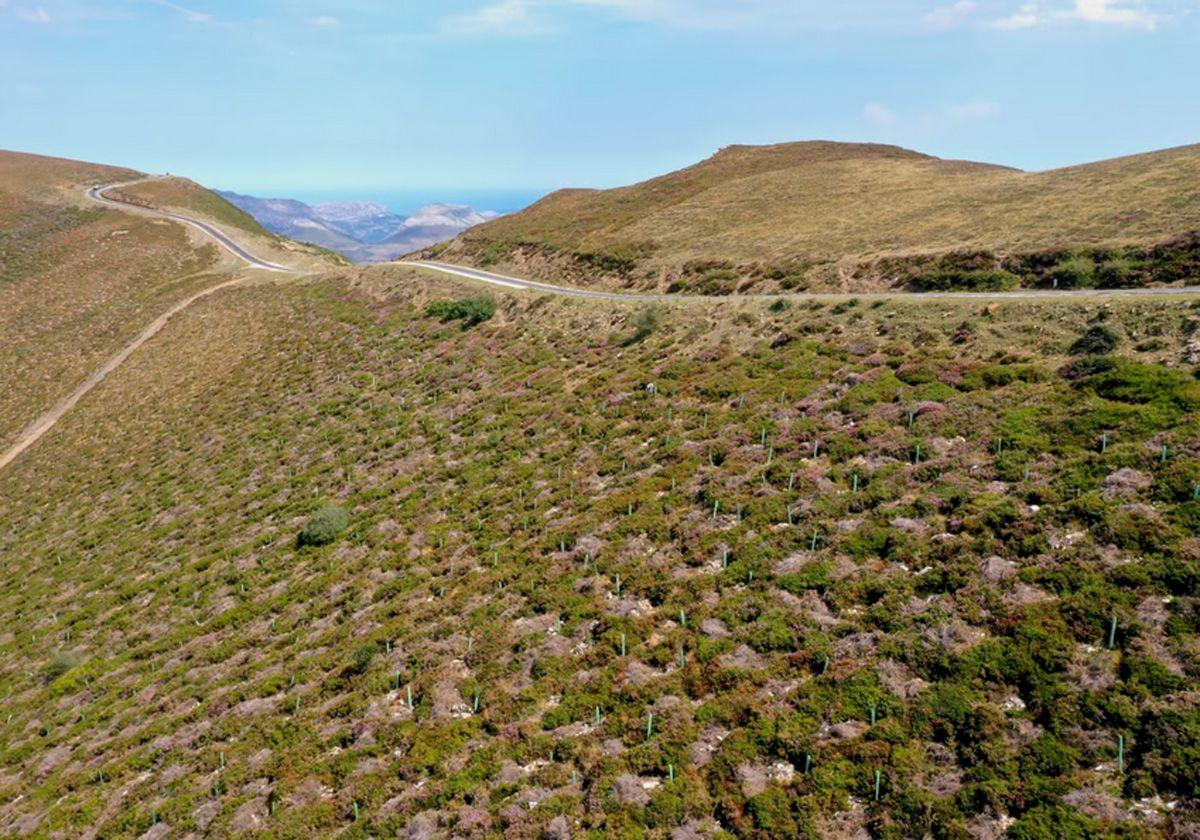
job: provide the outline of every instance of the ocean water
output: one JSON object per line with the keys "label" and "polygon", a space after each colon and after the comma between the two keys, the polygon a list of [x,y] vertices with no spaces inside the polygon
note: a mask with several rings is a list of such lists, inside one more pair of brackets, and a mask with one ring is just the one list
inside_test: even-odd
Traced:
{"label": "ocean water", "polygon": [[356,201],[374,201],[385,205],[394,213],[404,216],[411,215],[424,206],[437,203],[465,204],[479,211],[490,210],[500,213],[512,213],[531,205],[550,190],[527,189],[483,190],[451,189],[410,190],[400,191],[342,190],[294,190],[284,197],[291,198],[310,204]]}

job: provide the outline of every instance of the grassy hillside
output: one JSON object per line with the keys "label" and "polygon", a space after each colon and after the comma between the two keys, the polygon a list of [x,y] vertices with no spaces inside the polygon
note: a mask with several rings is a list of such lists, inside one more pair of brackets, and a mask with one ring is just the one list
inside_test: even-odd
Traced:
{"label": "grassy hillside", "polygon": [[279,261],[294,267],[322,270],[348,264],[344,258],[332,251],[317,245],[296,242],[267,231],[253,217],[214,192],[188,179],[176,177],[167,177],[133,184],[109,191],[111,197],[136,205],[169,210],[215,223],[226,233],[263,258]]}
{"label": "grassy hillside", "polygon": [[17,153],[0,152],[0,380],[7,384],[0,397],[0,449],[41,412],[71,390],[169,303],[214,282],[209,275],[218,259],[214,247],[193,244],[180,226],[99,207],[81,195],[92,184],[137,177],[137,172]]}
{"label": "grassy hillside", "polygon": [[569,190],[552,194],[529,209],[475,228],[439,250],[440,258],[508,268],[528,274],[617,287],[721,293],[786,289],[970,288],[1171,283],[1200,273],[1200,145],[1047,172],[1031,173],[980,164],[945,161],[893,147],[834,143],[798,143],[765,147],[731,147],[693,167],[634,186],[605,191]]}
{"label": "grassy hillside", "polygon": [[222,292],[192,308],[0,478],[0,698],[0,828],[35,836],[434,836],[854,836],[1058,836],[1174,837],[1197,819],[1194,769],[1200,757],[1200,501],[1200,386],[1185,360],[1200,353],[1200,311],[1177,301],[958,303],[672,305],[655,311],[604,302],[523,296],[455,306],[479,288],[390,267],[288,286],[261,285]]}
{"label": "grassy hillside", "polygon": [[189,180],[180,178],[169,178],[160,180],[148,181],[113,190],[113,197],[150,207],[169,208],[185,211],[189,215],[210,219],[225,228],[230,228],[263,237],[273,236],[252,217],[215,193]]}

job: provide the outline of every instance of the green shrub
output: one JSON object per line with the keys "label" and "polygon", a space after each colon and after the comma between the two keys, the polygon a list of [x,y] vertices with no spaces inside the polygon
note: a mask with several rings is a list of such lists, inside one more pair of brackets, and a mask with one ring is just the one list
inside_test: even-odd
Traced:
{"label": "green shrub", "polygon": [[629,347],[640,343],[653,334],[658,327],[660,322],[659,310],[652,306],[647,306],[640,311],[634,320],[634,332],[620,342],[622,346]]}
{"label": "green shrub", "polygon": [[493,265],[499,262],[507,250],[505,244],[501,242],[492,242],[487,245],[481,253],[479,259],[480,265],[485,267]]}
{"label": "green shrub", "polygon": [[44,668],[43,676],[45,683],[52,683],[82,663],[82,657],[74,651],[60,651],[55,653],[51,660]]}
{"label": "green shrub", "polygon": [[354,652],[351,661],[346,669],[347,673],[353,675],[360,675],[366,672],[377,653],[377,646],[373,644],[369,644],[358,647]]}
{"label": "green shrub", "polygon": [[1089,287],[1094,285],[1097,269],[1095,262],[1089,257],[1077,256],[1055,266],[1047,272],[1046,277],[1059,288],[1068,288]]}
{"label": "green shrub", "polygon": [[779,576],[777,582],[784,590],[797,595],[801,595],[808,590],[812,589],[822,592],[829,586],[831,580],[830,573],[830,567],[828,563],[814,561],[806,564],[797,571]]}
{"label": "green shrub", "polygon": [[1102,355],[1110,353],[1120,344],[1120,336],[1110,328],[1102,325],[1095,325],[1090,328],[1072,344],[1069,351],[1071,355]]}
{"label": "green shrub", "polygon": [[340,507],[331,503],[321,505],[297,535],[297,543],[298,547],[327,545],[335,541],[348,526],[349,522],[348,514]]}
{"label": "green shrub", "polygon": [[1138,273],[1145,265],[1125,257],[1118,256],[1106,261],[1098,268],[1096,274],[1098,287],[1121,287],[1133,285],[1138,278]]}
{"label": "green shrub", "polygon": [[1189,374],[1159,365],[1128,362],[1122,360],[1116,365],[1091,377],[1087,382],[1096,393],[1107,399],[1130,404],[1144,404],[1158,401],[1162,404],[1173,403],[1186,410],[1193,410],[1200,406],[1200,384]]}
{"label": "green shrub", "polygon": [[426,312],[427,316],[440,318],[443,323],[459,320],[463,322],[463,327],[468,328],[488,320],[494,315],[496,308],[494,300],[486,295],[466,299],[436,301],[428,305]]}
{"label": "green shrub", "polygon": [[984,269],[960,271],[951,269],[938,269],[922,276],[915,282],[919,289],[926,291],[998,291],[1014,289],[1021,285],[1021,278],[1003,269]]}

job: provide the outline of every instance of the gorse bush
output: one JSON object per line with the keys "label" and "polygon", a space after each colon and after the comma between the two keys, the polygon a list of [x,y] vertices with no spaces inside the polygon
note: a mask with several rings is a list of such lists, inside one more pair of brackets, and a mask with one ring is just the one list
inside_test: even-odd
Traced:
{"label": "gorse bush", "polygon": [[462,321],[465,329],[488,320],[493,317],[496,307],[494,300],[487,296],[479,296],[465,299],[436,301],[428,305],[426,312],[427,316],[440,318],[444,323],[457,320]]}
{"label": "gorse bush", "polygon": [[340,507],[331,503],[326,503],[319,507],[297,536],[297,547],[316,546],[321,546],[329,544],[336,540],[349,525],[349,515]]}
{"label": "gorse bush", "polygon": [[1048,272],[1046,276],[1056,287],[1063,288],[1089,287],[1093,285],[1096,277],[1097,266],[1093,259],[1083,256],[1077,256],[1057,265]]}
{"label": "gorse bush", "polygon": [[1102,355],[1112,352],[1120,344],[1120,336],[1110,328],[1102,325],[1097,325],[1090,328],[1078,339],[1071,345],[1070,350],[1071,355]]}
{"label": "gorse bush", "polygon": [[43,670],[43,677],[46,683],[53,682],[82,663],[82,657],[74,651],[58,651]]}
{"label": "gorse bush", "polygon": [[660,322],[659,311],[654,307],[647,307],[640,311],[634,320],[634,332],[622,341],[621,345],[626,347],[633,346],[640,343],[653,334],[658,327]]}

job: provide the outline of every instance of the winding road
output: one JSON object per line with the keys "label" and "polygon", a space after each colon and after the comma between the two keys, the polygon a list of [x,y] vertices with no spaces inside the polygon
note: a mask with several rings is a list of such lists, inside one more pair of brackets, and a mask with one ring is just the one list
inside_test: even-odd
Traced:
{"label": "winding road", "polygon": [[132,207],[152,215],[174,220],[192,226],[206,234],[227,250],[253,267],[273,272],[288,273],[300,273],[296,269],[263,260],[253,255],[214,225],[185,215],[145,206],[108,197],[106,191],[159,179],[151,177],[122,183],[91,187],[86,192],[87,197],[99,203],[124,209]]}
{"label": "winding road", "polygon": [[[0,469],[6,467],[54,427],[60,419],[88,393],[103,381],[133,353],[162,330],[173,317],[199,300],[221,290],[241,283],[244,278],[236,277],[199,291],[173,305],[148,325],[135,339],[118,351],[69,394],[24,429],[13,445],[0,453]],[[105,205],[114,206],[126,211],[131,208],[149,215],[158,216],[190,225],[200,230],[252,268],[281,273],[300,274],[299,270],[262,260],[250,253],[218,228],[204,221],[171,212],[120,201],[104,195],[106,190],[148,181],[155,178],[144,178],[133,181],[87,188],[86,194],[89,199]]]}
{"label": "winding road", "polygon": [[475,268],[434,261],[411,260],[402,264],[507,288],[586,298],[607,300],[661,302],[682,300],[724,302],[743,300],[784,299],[837,301],[841,300],[900,299],[924,300],[929,299],[967,299],[990,300],[1021,299],[1053,299],[1067,297],[1110,297],[1200,294],[1200,285],[1169,287],[1145,287],[1122,289],[1073,289],[1067,290],[1035,289],[1001,292],[906,292],[902,291],[756,294],[744,294],[717,296],[709,295],[608,292],[552,285],[499,274]]}
{"label": "winding road", "polygon": [[[928,292],[919,294],[899,292],[830,293],[798,293],[767,295],[710,296],[700,295],[609,292],[560,286],[512,277],[480,269],[435,261],[406,261],[401,264],[447,275],[460,277],[503,288],[594,299],[622,301],[656,301],[703,300],[725,303],[740,299],[777,299],[841,300],[879,298],[1004,300],[1009,299],[1051,299],[1065,297],[1115,297],[1195,294],[1200,293],[1200,286],[1096,290],[1027,290],[1004,292]],[[34,421],[9,448],[0,454],[0,470],[8,465],[43,436],[90,391],[114,371],[134,352],[159,332],[171,318],[197,301],[220,290],[242,282],[241,278],[234,278],[200,291],[175,304],[151,323],[131,342],[111,357],[70,394]],[[101,204],[173,220],[196,228],[252,268],[278,273],[301,274],[306,272],[258,258],[213,224],[181,214],[126,202],[106,195],[107,190],[154,180],[150,177],[122,183],[90,187],[85,191],[88,198]]]}

